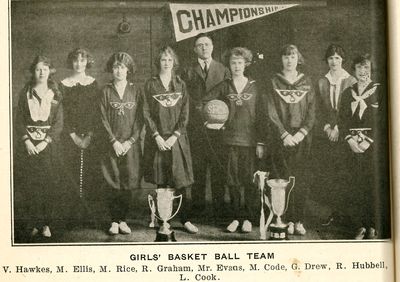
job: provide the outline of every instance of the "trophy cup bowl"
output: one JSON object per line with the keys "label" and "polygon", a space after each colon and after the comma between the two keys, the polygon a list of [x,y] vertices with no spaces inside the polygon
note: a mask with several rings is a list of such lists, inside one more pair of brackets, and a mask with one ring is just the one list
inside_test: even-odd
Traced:
{"label": "trophy cup bowl", "polygon": [[[174,231],[171,230],[168,221],[172,219],[178,212],[181,206],[182,202],[182,195],[174,196],[175,189],[167,188],[157,188],[156,191],[156,202],[152,195],[148,195],[148,200],[151,212],[156,218],[162,221],[162,225],[157,232],[157,235],[155,240],[156,242],[169,241],[176,241]],[[178,198],[179,199],[179,203],[176,210],[172,215],[173,209],[173,201]]]}
{"label": "trophy cup bowl", "polygon": [[[288,225],[282,221],[281,216],[287,211],[290,194],[294,186],[295,182],[295,177],[291,176],[289,180],[281,179],[270,179],[266,181],[268,186],[270,187],[270,197],[271,209],[274,215],[276,215],[276,221],[269,225],[270,237],[271,240],[283,240],[287,239],[287,231]],[[267,197],[265,194],[266,201],[268,201]]]}

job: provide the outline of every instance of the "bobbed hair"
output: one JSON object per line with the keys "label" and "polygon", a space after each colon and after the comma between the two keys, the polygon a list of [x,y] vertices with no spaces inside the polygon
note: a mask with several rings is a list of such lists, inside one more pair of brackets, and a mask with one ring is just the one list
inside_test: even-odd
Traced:
{"label": "bobbed hair", "polygon": [[371,65],[371,72],[373,68],[371,55],[369,53],[365,53],[357,56],[353,59],[352,65],[351,67],[354,72],[355,70],[355,66],[358,64],[362,64],[360,65],[367,64],[369,61]]}
{"label": "bobbed hair", "polygon": [[84,58],[86,58],[87,62],[86,69],[88,69],[92,67],[94,63],[94,60],[92,54],[87,50],[83,48],[76,48],[68,54],[66,63],[68,68],[71,69],[73,69],[73,63],[79,56],[80,55]]}
{"label": "bobbed hair", "polygon": [[298,65],[303,65],[305,62],[303,55],[301,54],[296,45],[291,44],[287,44],[282,47],[280,53],[280,57],[284,56],[288,56],[293,54],[297,54],[298,56]]}
{"label": "bobbed hair", "polygon": [[327,63],[328,62],[328,58],[336,54],[340,56],[341,57],[343,62],[346,60],[346,57],[344,49],[339,45],[335,44],[330,44],[332,45],[329,45],[325,53],[324,59]]}
{"label": "bobbed hair", "polygon": [[250,65],[252,61],[253,57],[252,52],[248,49],[244,47],[234,47],[226,52],[224,56],[224,62],[227,67],[229,67],[230,63],[230,59],[233,57],[241,57],[244,59],[246,67]]}
{"label": "bobbed hair", "polygon": [[111,55],[111,56],[108,60],[106,66],[106,71],[110,73],[114,72],[113,71],[113,66],[116,65],[121,64],[125,65],[128,69],[128,72],[132,74],[136,71],[136,66],[133,59],[128,53],[124,52],[118,52]]}

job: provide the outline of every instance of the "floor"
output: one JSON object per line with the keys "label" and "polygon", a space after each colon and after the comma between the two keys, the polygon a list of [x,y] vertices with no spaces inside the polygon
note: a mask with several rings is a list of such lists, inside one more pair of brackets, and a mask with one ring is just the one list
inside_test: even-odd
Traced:
{"label": "floor", "polygon": [[[52,238],[44,238],[40,236],[33,238],[27,235],[30,233],[22,227],[20,229],[16,224],[14,235],[14,243],[37,243],[41,244],[52,243],[94,243],[149,242],[154,242],[156,235],[156,228],[149,228],[150,216],[150,211],[147,201],[147,195],[153,191],[152,189],[143,189],[136,193],[132,211],[128,218],[127,223],[132,228],[132,233],[127,235],[109,235],[107,231],[110,223],[107,217],[107,211],[106,206],[99,196],[98,200],[90,201],[81,201],[73,210],[74,212],[68,220],[58,220],[51,226]],[[171,220],[171,226],[175,233],[176,240],[180,242],[243,241],[253,241],[260,240],[260,236],[258,222],[253,223],[253,229],[251,233],[242,233],[239,231],[234,233],[230,233],[225,230],[230,220],[222,216],[217,217],[213,215],[212,209],[209,207],[191,220],[199,229],[198,234],[190,234],[185,231],[177,218]],[[330,214],[330,210],[310,200],[307,204],[310,215],[305,226],[308,232],[303,236],[297,236],[289,235],[287,240],[324,240],[351,239],[352,235],[347,228],[340,224],[333,223],[328,226],[322,225],[324,219]],[[60,202],[59,209],[62,209],[62,202]]]}

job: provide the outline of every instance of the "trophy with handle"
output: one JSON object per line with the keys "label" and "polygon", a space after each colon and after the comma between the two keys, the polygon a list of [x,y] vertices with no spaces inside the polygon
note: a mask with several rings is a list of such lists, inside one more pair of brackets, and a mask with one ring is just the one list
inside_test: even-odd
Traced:
{"label": "trophy with handle", "polygon": [[[152,195],[148,195],[148,201],[151,212],[154,217],[162,221],[162,224],[157,232],[156,242],[169,241],[176,241],[174,231],[171,230],[168,221],[172,219],[178,212],[181,206],[182,202],[182,195],[174,196],[175,189],[169,188],[156,188],[156,199],[155,201]],[[173,201],[178,198],[179,202],[177,209],[173,214]]]}
{"label": "trophy with handle", "polygon": [[271,213],[276,216],[276,221],[270,224],[268,229],[270,233],[270,240],[283,240],[287,239],[287,233],[288,225],[282,221],[281,216],[287,211],[290,195],[291,192],[295,184],[295,177],[291,176],[290,175],[289,180],[281,179],[268,179],[266,182],[270,188],[267,194],[264,195],[265,202],[270,209]]}

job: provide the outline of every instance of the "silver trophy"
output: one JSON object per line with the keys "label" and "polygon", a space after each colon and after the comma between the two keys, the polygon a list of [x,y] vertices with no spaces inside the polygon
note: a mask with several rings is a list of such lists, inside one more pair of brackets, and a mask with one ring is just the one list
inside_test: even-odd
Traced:
{"label": "silver trophy", "polygon": [[[156,191],[156,202],[151,195],[148,195],[148,201],[150,208],[152,216],[162,221],[162,225],[157,232],[156,241],[176,241],[174,233],[170,228],[168,221],[175,217],[179,210],[181,206],[182,202],[182,195],[174,196],[175,189],[167,188],[157,188]],[[179,202],[177,209],[173,214],[173,201],[178,198]]]}
{"label": "silver trophy", "polygon": [[[287,238],[287,231],[288,225],[282,222],[281,217],[287,210],[290,196],[290,194],[295,184],[295,177],[291,176],[290,175],[289,180],[281,179],[271,179],[267,180],[267,184],[270,188],[270,200],[271,210],[276,217],[276,222],[270,224],[269,228],[270,234],[270,239],[283,240]],[[268,200],[268,196],[265,194],[266,201]]]}
{"label": "silver trophy", "polygon": [[[287,210],[291,191],[294,187],[295,183],[295,177],[291,176],[289,180],[281,179],[268,179],[268,173],[259,171],[254,174],[254,182],[257,183],[261,193],[261,205],[260,228],[260,239],[266,239],[266,233],[268,229],[270,233],[269,239],[274,240],[283,240],[287,238],[287,231],[288,225],[282,221],[281,217]],[[265,221],[263,206],[265,202],[270,210],[269,216],[266,222]],[[270,189],[264,189],[265,184],[266,182]],[[273,216],[276,215],[276,221],[272,223]]]}

